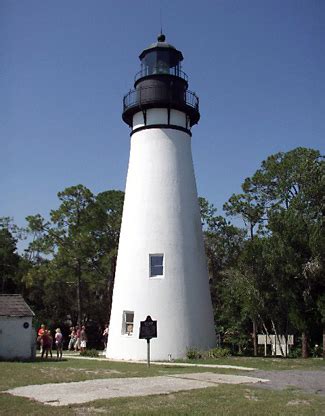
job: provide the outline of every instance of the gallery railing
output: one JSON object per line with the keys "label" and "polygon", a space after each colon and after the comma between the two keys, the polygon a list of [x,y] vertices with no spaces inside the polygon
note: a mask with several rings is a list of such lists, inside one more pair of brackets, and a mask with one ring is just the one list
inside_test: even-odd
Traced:
{"label": "gallery railing", "polygon": [[159,75],[164,74],[176,76],[181,78],[188,82],[188,77],[186,73],[177,67],[168,68],[160,67],[157,67],[159,66],[151,68],[147,67],[142,68],[135,76],[135,81],[136,81],[141,78],[151,75]]}
{"label": "gallery railing", "polygon": [[133,107],[145,105],[156,104],[173,107],[174,106],[178,107],[187,106],[191,107],[199,112],[199,98],[194,92],[187,90],[170,89],[163,86],[150,86],[146,87],[142,87],[132,90],[123,97],[123,110],[124,112]]}

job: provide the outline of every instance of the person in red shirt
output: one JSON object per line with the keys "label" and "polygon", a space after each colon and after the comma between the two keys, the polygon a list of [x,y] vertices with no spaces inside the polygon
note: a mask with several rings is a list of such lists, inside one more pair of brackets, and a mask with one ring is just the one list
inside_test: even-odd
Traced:
{"label": "person in red shirt", "polygon": [[38,331],[38,336],[42,336],[44,334],[45,330],[45,328],[46,328],[44,324],[42,324]]}
{"label": "person in red shirt", "polygon": [[37,341],[39,344],[40,348],[40,352],[42,355],[43,347],[43,336],[45,332],[46,328],[47,327],[43,324],[42,324],[37,333]]}

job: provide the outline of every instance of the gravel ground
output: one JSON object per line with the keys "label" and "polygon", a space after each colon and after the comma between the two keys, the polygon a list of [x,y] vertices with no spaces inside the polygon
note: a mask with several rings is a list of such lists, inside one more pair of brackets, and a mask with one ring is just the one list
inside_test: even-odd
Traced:
{"label": "gravel ground", "polygon": [[314,393],[318,394],[325,395],[325,368],[320,370],[308,371],[293,370],[279,371],[260,371],[260,370],[251,372],[249,376],[261,378],[270,380],[269,382],[256,385],[259,387],[268,389],[281,390],[285,389],[289,387],[295,387],[309,393]]}
{"label": "gravel ground", "polygon": [[233,384],[261,383],[265,381],[258,378],[210,373],[180,374],[176,375],[140,378],[120,378],[91,380],[80,382],[34,385],[19,387],[6,391],[6,393],[33,399],[48,405],[57,406],[85,403],[98,399],[108,399],[116,397],[129,397],[171,393],[181,391],[211,387],[222,383]]}

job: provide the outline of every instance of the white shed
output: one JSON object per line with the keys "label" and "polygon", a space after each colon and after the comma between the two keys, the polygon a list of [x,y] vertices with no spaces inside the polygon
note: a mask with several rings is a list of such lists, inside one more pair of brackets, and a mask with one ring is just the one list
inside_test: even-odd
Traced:
{"label": "white shed", "polygon": [[35,357],[36,349],[36,337],[35,332],[32,326],[32,321],[34,314],[21,295],[17,294],[2,294],[0,297],[0,359],[30,359]]}

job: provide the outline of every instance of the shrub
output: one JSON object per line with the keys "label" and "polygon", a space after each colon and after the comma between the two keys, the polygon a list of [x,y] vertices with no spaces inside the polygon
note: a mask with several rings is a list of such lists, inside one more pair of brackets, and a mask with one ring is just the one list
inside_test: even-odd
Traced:
{"label": "shrub", "polygon": [[316,358],[322,357],[322,350],[321,346],[320,346],[316,344],[314,347],[312,347],[310,352],[312,357],[315,358]]}
{"label": "shrub", "polygon": [[187,353],[186,355],[188,359],[193,360],[198,359],[202,359],[206,360],[207,359],[216,358],[227,357],[231,355],[230,349],[226,348],[214,348],[207,351],[201,351],[194,347],[192,347],[187,349]]}
{"label": "shrub", "polygon": [[98,357],[99,355],[97,350],[93,349],[90,349],[80,352],[80,356],[91,357]]}
{"label": "shrub", "polygon": [[301,358],[302,354],[302,350],[301,347],[297,346],[299,347],[297,347],[290,349],[288,356],[290,358]]}
{"label": "shrub", "polygon": [[214,348],[207,351],[207,357],[210,358],[218,358],[227,357],[231,355],[231,353],[229,349],[228,348],[224,348],[216,347],[218,348]]}
{"label": "shrub", "polygon": [[187,352],[186,354],[187,358],[191,360],[198,359],[202,358],[202,354],[198,349],[194,347],[189,347],[191,348],[187,348]]}

